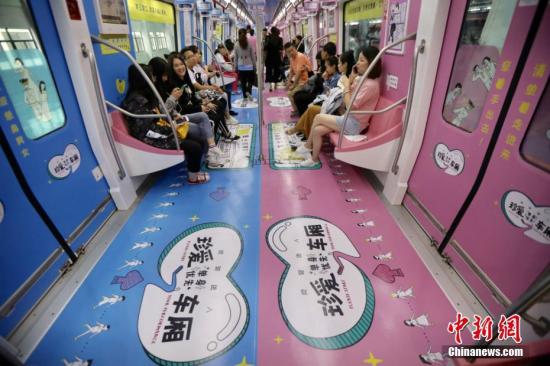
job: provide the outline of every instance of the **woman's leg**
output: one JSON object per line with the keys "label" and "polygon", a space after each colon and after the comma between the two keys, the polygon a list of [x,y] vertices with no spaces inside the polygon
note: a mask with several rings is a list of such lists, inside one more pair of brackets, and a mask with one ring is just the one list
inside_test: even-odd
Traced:
{"label": "woman's leg", "polygon": [[321,108],[322,107],[314,105],[309,107],[308,108],[305,114],[306,118],[304,119],[304,123],[302,128],[304,133],[305,137],[308,138],[311,132],[312,127],[313,123],[314,120],[317,115],[320,114]]}
{"label": "woman's leg", "polygon": [[[325,114],[318,114],[314,119],[312,125],[311,132],[305,145],[304,146],[309,149],[314,149],[313,138],[313,132],[316,127],[325,127],[319,131],[329,130],[325,133],[323,135],[329,132],[334,131],[340,131],[340,128],[336,121],[336,116]],[[320,151],[320,145],[319,148]]]}
{"label": "woman's leg", "polygon": [[189,120],[189,122],[199,127],[203,134],[209,145],[215,144],[214,140],[214,136],[212,127],[210,123],[210,120],[207,114],[203,112],[188,114],[187,117]]}
{"label": "woman's leg", "polygon": [[180,146],[184,152],[189,174],[197,173],[200,169],[203,151],[202,150],[202,145],[197,141],[190,139],[185,139],[180,142]]}
{"label": "woman's leg", "polygon": [[322,144],[323,136],[333,131],[333,129],[317,123],[311,131],[310,137],[312,142],[312,153],[311,159],[315,162],[319,162],[319,156]]}
{"label": "woman's leg", "polygon": [[240,82],[241,86],[241,89],[243,94],[243,98],[247,97],[246,96],[246,71],[238,71],[238,78]]}

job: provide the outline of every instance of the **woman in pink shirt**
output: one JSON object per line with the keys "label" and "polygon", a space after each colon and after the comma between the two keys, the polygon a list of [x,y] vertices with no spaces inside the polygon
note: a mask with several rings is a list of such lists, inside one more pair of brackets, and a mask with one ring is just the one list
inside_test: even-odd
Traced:
{"label": "woman in pink shirt", "polygon": [[[298,148],[297,152],[305,156],[306,160],[301,163],[301,166],[309,167],[318,164],[320,160],[319,156],[322,143],[322,137],[330,132],[335,131],[342,133],[342,127],[344,120],[344,116],[338,116],[326,114],[320,114],[315,117],[310,134],[306,143]],[[352,110],[375,110],[380,94],[380,78],[382,70],[380,62],[378,62],[371,71],[358,93],[356,98],[351,106]],[[358,84],[360,79],[376,56],[379,51],[376,47],[369,46],[361,49],[358,60],[351,73],[349,79],[343,78],[343,83],[344,91],[343,102],[346,108],[350,107],[351,100],[351,96]],[[371,116],[370,114],[358,114],[354,115],[350,114],[348,117],[345,129],[343,133],[347,135],[357,135],[367,127]]]}

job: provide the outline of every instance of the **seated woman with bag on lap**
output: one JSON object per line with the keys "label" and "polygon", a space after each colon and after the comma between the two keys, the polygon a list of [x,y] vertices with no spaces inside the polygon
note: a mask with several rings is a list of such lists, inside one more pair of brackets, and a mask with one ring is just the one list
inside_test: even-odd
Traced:
{"label": "seated woman with bag on lap", "polygon": [[[190,132],[190,122],[180,120],[177,128],[180,146],[184,153],[188,169],[188,183],[193,184],[207,183],[210,179],[208,173],[200,171],[201,163],[203,155],[207,148],[207,142],[198,134]],[[139,118],[127,117],[128,129],[132,136],[149,145],[163,149],[176,149],[176,144],[170,123],[160,118],[141,117]],[[135,65],[130,65],[128,72],[128,92],[121,106],[131,113],[140,115],[149,114],[160,114],[158,101],[155,97],[153,92],[144,78]],[[141,67],[151,80],[150,68],[146,65],[141,65]]]}
{"label": "seated woman with bag on lap", "polygon": [[[353,51],[347,51],[338,58],[338,70],[340,73],[337,83],[336,88],[328,89],[309,105],[305,113],[300,118],[294,127],[287,129],[286,133],[290,135],[295,134],[303,134],[307,140],[309,136],[315,115],[321,114],[322,106],[325,106],[323,113],[336,114],[340,111],[340,105],[337,105],[338,101],[342,102],[342,95],[344,87],[343,80],[347,80],[351,73],[352,68],[355,63]],[[321,106],[316,102],[322,100]]]}
{"label": "seated woman with bag on lap", "polygon": [[[349,79],[343,79],[344,90],[343,97],[343,101],[346,108],[351,107],[352,110],[366,110],[371,111],[375,109],[380,95],[380,77],[382,70],[380,62],[376,64],[359,90],[356,98],[351,106],[351,95],[357,87],[362,76],[367,70],[370,64],[374,59],[379,51],[376,47],[369,46],[360,50],[357,63],[353,68],[352,72]],[[314,166],[320,162],[319,156],[322,143],[322,137],[330,132],[335,131],[349,135],[357,135],[367,128],[371,115],[367,114],[349,115],[344,131],[343,128],[344,116],[336,116],[322,113],[317,115],[314,119],[310,134],[306,143],[298,148],[296,152],[304,155],[307,159],[301,163],[301,166],[308,167]]]}

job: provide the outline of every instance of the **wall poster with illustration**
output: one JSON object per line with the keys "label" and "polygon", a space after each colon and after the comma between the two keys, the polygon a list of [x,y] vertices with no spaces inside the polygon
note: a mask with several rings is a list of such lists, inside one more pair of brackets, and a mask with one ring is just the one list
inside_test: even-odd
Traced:
{"label": "wall poster with illustration", "polygon": [[[385,45],[387,45],[403,38],[406,36],[408,12],[409,8],[408,4],[408,0],[390,0],[388,8],[387,17],[385,36]],[[386,51],[389,53],[398,54],[404,54],[405,44],[402,43]]]}

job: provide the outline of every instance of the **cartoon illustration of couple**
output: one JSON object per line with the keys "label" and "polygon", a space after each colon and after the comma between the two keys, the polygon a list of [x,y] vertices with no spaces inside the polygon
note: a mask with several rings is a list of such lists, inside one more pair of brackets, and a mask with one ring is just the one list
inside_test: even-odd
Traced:
{"label": "cartoon illustration of couple", "polygon": [[30,76],[29,72],[20,58],[14,58],[15,71],[20,75],[19,83],[20,82],[24,91],[24,102],[31,107],[35,116],[39,121],[46,122],[52,119],[48,103],[48,97],[46,89],[46,84],[43,80],[39,82],[38,87]]}
{"label": "cartoon illustration of couple", "polygon": [[472,81],[481,80],[487,90],[489,90],[492,84],[492,82],[496,72],[496,64],[492,61],[490,57],[487,56],[483,58],[481,65],[476,64],[473,69]]}

